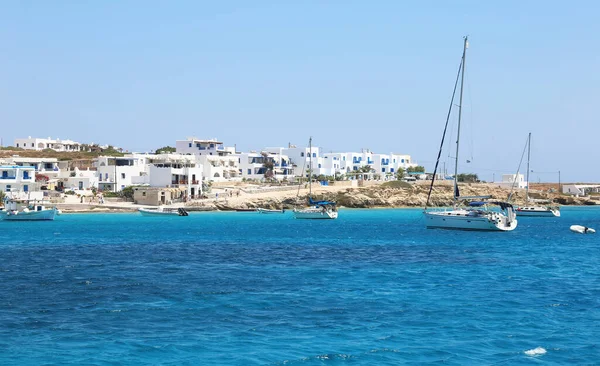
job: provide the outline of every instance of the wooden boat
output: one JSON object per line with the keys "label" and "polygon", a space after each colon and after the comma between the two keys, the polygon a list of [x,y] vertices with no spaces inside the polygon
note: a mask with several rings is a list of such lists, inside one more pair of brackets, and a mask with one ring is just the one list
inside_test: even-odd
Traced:
{"label": "wooden boat", "polygon": [[59,210],[54,207],[50,208],[44,206],[42,202],[38,201],[6,199],[6,207],[0,211],[0,219],[7,221],[49,221],[54,220],[55,216],[59,214]]}

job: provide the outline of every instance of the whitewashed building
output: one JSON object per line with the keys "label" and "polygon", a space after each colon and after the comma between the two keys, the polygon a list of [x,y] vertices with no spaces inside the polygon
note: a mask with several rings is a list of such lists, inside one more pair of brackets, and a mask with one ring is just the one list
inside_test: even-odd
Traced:
{"label": "whitewashed building", "polygon": [[35,168],[27,166],[7,165],[0,165],[0,191],[5,192],[9,197],[23,199],[43,199],[43,193],[35,182]]}
{"label": "whitewashed building", "polygon": [[294,170],[289,157],[276,152],[274,153],[264,151],[260,153],[256,152],[242,153],[238,154],[240,171],[241,177],[248,179],[256,179],[260,180],[264,179],[268,169],[265,167],[265,163],[268,162],[273,165],[273,175],[271,178],[279,180],[287,179],[290,180],[294,177]]}
{"label": "whitewashed building", "polygon": [[516,188],[523,189],[527,187],[528,183],[525,179],[523,174],[502,174],[502,182],[495,182],[494,184],[504,188],[512,188],[512,187]]}
{"label": "whitewashed building", "polygon": [[240,159],[235,150],[235,147],[225,147],[222,142],[215,139],[211,139],[205,140],[194,137],[189,137],[185,140],[180,140],[176,141],[176,152],[180,154],[187,154],[196,156],[196,160],[204,169],[203,174],[204,178],[211,181],[241,180],[241,174],[239,165]]}
{"label": "whitewashed building", "polygon": [[181,198],[198,198],[202,193],[202,184],[203,166],[197,162],[197,158],[195,155],[173,154],[148,155],[149,173],[149,187],[165,187],[177,189],[181,194]]}
{"label": "whitewashed building", "polygon": [[57,151],[73,152],[82,150],[82,144],[68,139],[64,140],[58,139],[52,139],[51,137],[45,138],[33,138],[30,136],[27,138],[20,138],[14,140],[14,146],[20,148],[28,150],[38,150],[51,149]]}
{"label": "whitewashed building", "polygon": [[148,167],[148,163],[147,158],[152,155],[141,154],[131,154],[121,157],[112,157],[104,156],[98,157],[95,163],[97,173],[98,189],[102,191],[108,191],[117,192],[128,186],[136,185],[149,184]]}
{"label": "whitewashed building", "polygon": [[586,196],[590,193],[600,193],[600,185],[578,184],[562,184],[562,193],[577,196]]}

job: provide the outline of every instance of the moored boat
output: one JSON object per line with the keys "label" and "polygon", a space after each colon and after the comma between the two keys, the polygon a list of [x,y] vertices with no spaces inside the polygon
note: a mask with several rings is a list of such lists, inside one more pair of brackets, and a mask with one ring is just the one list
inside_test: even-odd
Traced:
{"label": "moored boat", "polygon": [[[468,197],[460,196],[458,184],[458,169],[462,106],[466,53],[468,46],[468,40],[465,36],[462,57],[446,122],[436,162],[424,212],[426,228],[435,228],[465,230],[508,231],[514,230],[517,226],[516,217],[512,203],[496,201],[490,202],[481,200],[487,199],[491,196],[472,196]],[[455,154],[453,207],[445,210],[428,210],[430,200],[448,126],[454,101],[454,97],[459,80],[460,75],[460,89],[458,109],[457,137]],[[460,200],[479,200],[469,202],[467,207],[459,206]],[[490,205],[498,206],[500,210],[489,210]]]}
{"label": "moored boat", "polygon": [[159,207],[156,209],[139,208],[138,211],[144,216],[189,216],[188,212],[183,208],[169,208]]}
{"label": "moored boat", "polygon": [[273,209],[257,208],[256,211],[260,213],[267,214],[280,214],[285,213],[285,209]]}
{"label": "moored boat", "polygon": [[[560,217],[560,206],[555,206],[535,204],[535,200],[530,199],[529,194],[529,181],[531,146],[531,133],[529,133],[528,138],[527,145],[528,149],[527,162],[527,172],[526,201],[528,205],[516,208],[516,216],[550,217]],[[528,204],[531,202],[532,204]]]}
{"label": "moored boat", "polygon": [[337,219],[338,215],[336,203],[331,201],[313,201],[312,196],[312,136],[309,140],[309,173],[308,177],[309,181],[309,196],[308,194],[309,207],[303,208],[295,208],[293,211],[295,219]]}
{"label": "moored boat", "polygon": [[40,201],[21,200],[7,199],[5,203],[5,208],[0,211],[0,218],[6,221],[50,221],[55,219],[55,216],[59,214],[59,210],[54,207],[47,207]]}

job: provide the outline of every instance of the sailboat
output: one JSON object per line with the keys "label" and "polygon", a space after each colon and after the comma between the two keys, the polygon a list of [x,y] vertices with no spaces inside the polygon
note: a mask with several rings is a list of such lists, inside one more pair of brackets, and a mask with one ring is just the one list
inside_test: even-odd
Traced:
{"label": "sailboat", "polygon": [[309,207],[298,209],[294,208],[293,212],[296,219],[337,219],[338,214],[335,202],[329,201],[314,201],[312,198],[312,136],[309,140],[309,196],[308,194]]}
{"label": "sailboat", "polygon": [[[462,57],[446,122],[437,159],[424,213],[427,228],[436,228],[466,230],[511,231],[517,227],[517,221],[513,206],[509,202],[493,201],[487,201],[491,196],[472,196],[468,197],[460,196],[458,184],[458,172],[459,150],[462,104],[466,55],[469,39],[465,37]],[[459,79],[460,75],[460,92],[459,97],[456,150],[454,176],[454,201],[452,209],[427,211],[427,209],[433,188],[450,116]],[[478,200],[469,202],[468,207],[459,207],[459,200]],[[490,208],[498,205],[499,210]]]}
{"label": "sailboat", "polygon": [[526,201],[527,203],[531,202],[532,203],[522,207],[517,208],[516,211],[517,216],[528,216],[551,217],[560,217],[560,208],[557,206],[548,206],[536,205],[534,200],[529,198],[529,184],[530,162],[530,153],[531,137],[531,133],[529,133],[528,140],[527,172]]}

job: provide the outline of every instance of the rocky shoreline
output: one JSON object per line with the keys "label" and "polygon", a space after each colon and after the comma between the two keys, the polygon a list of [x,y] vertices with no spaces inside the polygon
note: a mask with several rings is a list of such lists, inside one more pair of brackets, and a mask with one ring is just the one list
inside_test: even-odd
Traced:
{"label": "rocky shoreline", "polygon": [[[414,208],[425,207],[429,188],[426,184],[404,185],[391,185],[381,184],[368,187],[350,188],[322,187],[313,191],[313,199],[318,200],[328,200],[337,202],[338,206],[342,208]],[[170,207],[183,207],[190,212],[203,211],[237,211],[252,210],[257,208],[278,209],[292,209],[306,204],[307,190],[303,190],[299,195],[296,189],[285,191],[266,191],[259,194],[247,194],[240,197],[216,200],[211,199],[175,204]],[[64,203],[55,205],[64,213],[97,213],[136,212],[138,208],[147,206],[136,205],[131,202],[109,202],[105,204],[94,204]],[[462,196],[474,196],[491,195],[491,199],[506,201],[511,190],[488,184],[461,184],[459,188]],[[535,190],[530,190],[530,197],[536,199],[543,200],[555,205],[594,205],[598,203],[587,198],[582,198],[564,195],[554,192]],[[429,207],[446,207],[453,204],[453,190],[452,185],[435,185],[430,200]],[[517,190],[512,195],[511,202],[517,205],[525,205],[525,190]]]}
{"label": "rocky shoreline", "polygon": [[[337,202],[339,207],[352,208],[401,208],[422,207],[426,205],[429,188],[423,185],[415,185],[407,187],[397,188],[379,185],[374,187],[356,188],[347,188],[342,190],[327,192],[317,192],[312,196],[316,200],[329,200]],[[306,201],[306,195],[289,194],[284,196],[272,197],[267,196],[255,197],[247,197],[243,200],[206,203],[203,207],[213,207],[218,210],[228,211],[258,208],[279,209],[291,209],[295,207],[305,205]],[[511,190],[488,184],[465,184],[460,186],[461,196],[474,196],[491,195],[491,199],[506,201]],[[555,192],[530,191],[530,197],[539,200],[543,200],[555,205],[594,205],[598,203],[587,198],[581,198],[563,195]],[[435,186],[430,199],[429,206],[434,207],[450,206],[453,202],[453,186]],[[512,194],[511,202],[517,205],[525,205],[525,190],[518,190]]]}

